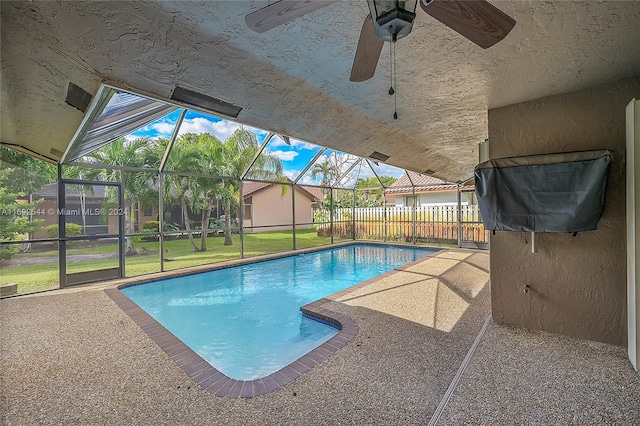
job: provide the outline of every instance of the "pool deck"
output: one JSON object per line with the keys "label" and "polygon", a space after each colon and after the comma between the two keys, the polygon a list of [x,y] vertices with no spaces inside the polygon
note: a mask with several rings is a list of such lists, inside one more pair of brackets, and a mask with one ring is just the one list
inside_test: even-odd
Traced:
{"label": "pool deck", "polygon": [[0,381],[2,424],[297,424],[436,424],[625,424],[640,425],[640,377],[632,369],[624,348],[560,336],[495,325],[490,319],[490,291],[488,281],[488,252],[450,249],[350,291],[320,302],[323,309],[350,318],[357,327],[357,334],[339,350],[281,388],[253,398],[218,397],[202,388],[125,313],[104,291],[115,286],[111,283],[76,287],[0,301],[0,317],[3,323]]}

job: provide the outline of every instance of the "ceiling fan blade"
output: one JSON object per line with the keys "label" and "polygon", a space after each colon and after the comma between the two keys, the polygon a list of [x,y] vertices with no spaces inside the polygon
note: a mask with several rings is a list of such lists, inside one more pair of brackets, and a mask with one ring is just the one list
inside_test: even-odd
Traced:
{"label": "ceiling fan blade", "polygon": [[380,56],[384,41],[374,35],[374,26],[370,13],[363,24],[350,77],[350,81],[357,82],[368,80],[374,75],[378,60]]}
{"label": "ceiling fan blade", "polygon": [[426,5],[420,0],[420,5],[426,13],[465,37],[484,49],[492,46],[505,38],[515,25],[515,20],[485,0],[470,1],[458,0],[436,0]]}
{"label": "ceiling fan blade", "polygon": [[261,33],[300,17],[326,6],[336,2],[338,0],[325,0],[321,1],[301,0],[296,1],[288,0],[280,0],[249,14],[245,17],[245,21],[248,27],[257,32]]}

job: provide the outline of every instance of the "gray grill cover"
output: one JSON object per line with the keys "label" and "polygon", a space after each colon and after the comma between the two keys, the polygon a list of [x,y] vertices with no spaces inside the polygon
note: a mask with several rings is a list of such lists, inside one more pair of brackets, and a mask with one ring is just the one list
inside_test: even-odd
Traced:
{"label": "gray grill cover", "polygon": [[482,220],[486,229],[491,230],[548,232],[576,232],[595,229],[603,211],[608,170],[611,162],[611,153],[605,150],[494,159],[480,164],[475,169],[475,186]]}

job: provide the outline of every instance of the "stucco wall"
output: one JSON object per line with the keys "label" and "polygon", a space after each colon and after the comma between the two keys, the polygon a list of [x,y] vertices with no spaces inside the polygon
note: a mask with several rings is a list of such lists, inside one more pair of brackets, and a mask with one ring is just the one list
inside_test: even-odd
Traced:
{"label": "stucco wall", "polygon": [[149,202],[150,206],[151,214],[147,215],[144,214],[145,210],[145,204],[142,202],[138,202],[137,218],[137,222],[136,224],[137,228],[137,232],[142,232],[143,228],[145,222],[150,221],[158,221],[158,205],[154,202]]}
{"label": "stucco wall", "polygon": [[[252,195],[252,221],[245,220],[245,226],[254,226],[253,232],[262,232],[292,229],[292,202],[291,197],[292,191],[292,187],[287,187],[285,194],[282,194],[282,187],[279,185],[273,185],[257,192]],[[310,228],[312,220],[312,210],[311,206],[312,200],[300,191],[296,190],[295,209],[296,207],[296,227],[299,229]],[[261,226],[271,226],[268,228],[256,228]],[[298,225],[302,223],[306,223],[310,225]],[[272,225],[287,225],[285,226],[274,226]]]}
{"label": "stucco wall", "polygon": [[296,227],[299,229],[309,229],[312,227],[313,219],[313,211],[312,206],[313,200],[311,199],[300,191],[296,190],[295,194],[296,222]]}
{"label": "stucco wall", "polygon": [[[457,191],[435,191],[427,193],[417,193],[418,203],[421,206],[446,205],[457,205]],[[411,196],[411,194],[397,194],[395,206],[405,206],[407,196]],[[463,205],[473,204],[473,197],[472,193],[462,193],[461,201]]]}
{"label": "stucco wall", "polygon": [[[625,171],[623,161],[625,150],[625,107],[633,97],[640,98],[640,78],[632,78],[593,88],[490,110],[488,115],[489,153],[491,158],[596,149],[614,150],[612,166],[609,172],[604,212],[596,231],[581,232],[575,237],[569,234],[536,234],[537,253],[531,253],[530,234],[515,232],[496,232],[490,239],[490,255],[493,317],[496,322],[622,345],[627,342],[626,325]],[[522,291],[526,283],[532,288],[527,294]]]}

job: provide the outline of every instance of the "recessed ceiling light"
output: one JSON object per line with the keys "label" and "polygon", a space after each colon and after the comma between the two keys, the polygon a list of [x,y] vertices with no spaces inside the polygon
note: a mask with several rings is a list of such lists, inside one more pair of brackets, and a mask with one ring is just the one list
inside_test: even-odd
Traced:
{"label": "recessed ceiling light", "polygon": [[389,156],[381,153],[377,151],[374,151],[373,153],[369,155],[369,159],[370,158],[381,161],[385,161],[389,158],[391,158]]}
{"label": "recessed ceiling light", "polygon": [[237,106],[225,101],[206,95],[178,86],[177,85],[171,96],[171,99],[186,103],[216,113],[235,118],[237,118],[242,109],[242,107]]}

